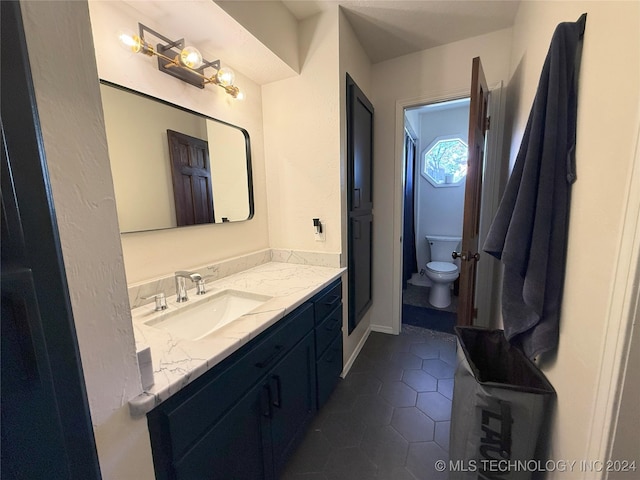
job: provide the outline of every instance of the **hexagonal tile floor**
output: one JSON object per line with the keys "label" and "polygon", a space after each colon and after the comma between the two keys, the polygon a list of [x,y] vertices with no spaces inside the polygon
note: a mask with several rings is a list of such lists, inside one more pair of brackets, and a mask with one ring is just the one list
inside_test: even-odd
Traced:
{"label": "hexagonal tile floor", "polygon": [[411,326],[403,326],[403,332],[397,336],[372,332],[346,378],[339,383],[329,400],[311,424],[302,443],[285,468],[280,480],[436,480],[446,478],[447,473],[435,471],[435,460],[448,460],[449,434],[456,344],[454,336]]}

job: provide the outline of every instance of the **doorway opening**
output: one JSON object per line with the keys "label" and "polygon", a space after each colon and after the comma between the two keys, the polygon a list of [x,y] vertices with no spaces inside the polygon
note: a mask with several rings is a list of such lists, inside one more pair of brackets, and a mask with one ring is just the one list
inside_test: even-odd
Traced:
{"label": "doorway opening", "polygon": [[469,113],[469,97],[404,108],[404,207],[402,299],[402,323],[453,334],[453,328],[456,323],[459,261],[452,258],[452,252],[458,250],[462,236]]}

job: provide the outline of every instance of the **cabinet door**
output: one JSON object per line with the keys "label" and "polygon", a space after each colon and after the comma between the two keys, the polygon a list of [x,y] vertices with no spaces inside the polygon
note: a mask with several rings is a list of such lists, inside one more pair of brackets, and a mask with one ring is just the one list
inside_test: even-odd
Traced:
{"label": "cabinet door", "polygon": [[372,303],[372,237],[373,215],[352,215],[350,219],[349,246],[349,317],[348,334],[352,332],[360,321]]}
{"label": "cabinet door", "polygon": [[273,466],[271,462],[271,440],[269,432],[270,417],[273,411],[271,395],[268,384],[261,382],[248,393],[205,435],[180,459],[174,463],[176,478],[180,480],[240,480],[273,479]]}
{"label": "cabinet door", "polygon": [[306,428],[315,413],[316,379],[314,338],[312,333],[305,337],[273,370],[269,378],[273,413],[271,427],[273,450],[273,459],[276,476],[280,473],[290,455],[303,437]]}
{"label": "cabinet door", "polygon": [[374,110],[372,104],[347,73],[347,131],[348,209],[352,212],[370,212],[373,204],[372,188],[373,182],[372,170],[373,162],[373,128]]}
{"label": "cabinet door", "polygon": [[335,336],[331,344],[323,354],[317,361],[317,408],[322,408],[329,398],[335,387],[339,381],[339,378],[343,368],[343,351],[342,332],[338,332]]}

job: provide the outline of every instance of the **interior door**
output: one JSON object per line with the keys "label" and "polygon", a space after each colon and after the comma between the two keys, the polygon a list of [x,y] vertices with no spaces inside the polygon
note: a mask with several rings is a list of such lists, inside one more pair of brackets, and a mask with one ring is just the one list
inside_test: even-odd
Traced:
{"label": "interior door", "polygon": [[347,168],[348,214],[349,218],[348,235],[348,263],[349,267],[348,280],[349,295],[348,300],[348,334],[352,332],[372,304],[372,258],[373,192],[373,133],[374,109],[371,103],[347,73],[346,83],[347,87]]}
{"label": "interior door", "polygon": [[167,134],[171,162],[177,225],[180,226],[209,223],[214,223],[214,210],[211,172],[209,156],[208,143],[204,140],[171,130],[167,130]]}
{"label": "interior door", "polygon": [[472,60],[472,74],[469,119],[468,148],[468,163],[465,190],[463,225],[463,236],[461,246],[461,252],[453,252],[453,257],[461,259],[459,298],[457,324],[461,326],[471,325],[475,316],[474,300],[475,296],[476,268],[479,259],[478,246],[483,165],[484,157],[485,135],[489,125],[487,113],[489,92],[480,59],[478,56]]}

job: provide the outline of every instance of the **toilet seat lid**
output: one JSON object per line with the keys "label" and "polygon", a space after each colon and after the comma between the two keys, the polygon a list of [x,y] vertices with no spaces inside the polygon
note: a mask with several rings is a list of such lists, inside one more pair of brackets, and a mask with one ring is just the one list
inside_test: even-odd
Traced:
{"label": "toilet seat lid", "polygon": [[455,264],[448,262],[439,262],[429,262],[427,265],[427,269],[431,270],[435,272],[444,273],[450,273],[457,272],[458,268]]}

